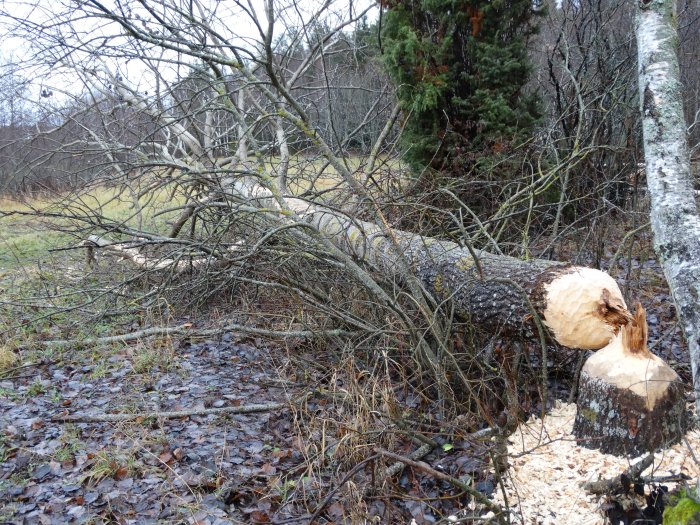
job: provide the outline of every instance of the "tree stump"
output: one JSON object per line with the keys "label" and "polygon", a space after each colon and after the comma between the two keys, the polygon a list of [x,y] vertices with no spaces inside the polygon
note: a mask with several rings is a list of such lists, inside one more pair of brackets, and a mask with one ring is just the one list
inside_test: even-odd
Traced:
{"label": "tree stump", "polygon": [[645,310],[638,304],[634,319],[620,330],[607,346],[594,354],[586,361],[581,374],[576,415],[573,432],[584,447],[597,449],[608,454],[635,456],[674,444],[680,440],[687,427],[687,416],[684,389],[677,374],[661,359],[650,352],[647,347],[647,325]]}

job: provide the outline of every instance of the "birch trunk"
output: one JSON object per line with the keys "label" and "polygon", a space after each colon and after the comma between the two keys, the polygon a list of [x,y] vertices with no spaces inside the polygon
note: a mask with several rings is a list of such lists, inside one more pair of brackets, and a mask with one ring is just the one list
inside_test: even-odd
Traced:
{"label": "birch trunk", "polygon": [[639,88],[643,127],[643,136],[647,183],[651,199],[651,223],[654,235],[655,251],[660,259],[676,305],[677,312],[689,349],[697,411],[700,412],[700,222],[693,189],[686,129],[682,103],[680,78],[676,47],[678,41],[672,0],[638,0],[636,24],[639,68]]}
{"label": "birch trunk", "polygon": [[237,128],[237,132],[238,144],[236,154],[239,162],[244,164],[248,162],[247,133],[245,125],[245,116],[246,112],[245,99],[245,89],[240,86],[237,97],[236,104],[239,115],[239,122]]}

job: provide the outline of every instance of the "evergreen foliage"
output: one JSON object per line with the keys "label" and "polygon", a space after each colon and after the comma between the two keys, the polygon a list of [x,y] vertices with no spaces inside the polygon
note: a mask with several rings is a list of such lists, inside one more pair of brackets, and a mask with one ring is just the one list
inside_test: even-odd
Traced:
{"label": "evergreen foliage", "polygon": [[428,166],[447,173],[462,173],[474,167],[476,161],[486,153],[496,154],[509,150],[529,137],[540,114],[537,98],[522,91],[529,74],[526,39],[535,32],[533,0],[396,0],[388,4],[383,19],[382,43],[386,66],[397,86],[397,92],[408,118],[403,139],[408,159],[416,170]]}

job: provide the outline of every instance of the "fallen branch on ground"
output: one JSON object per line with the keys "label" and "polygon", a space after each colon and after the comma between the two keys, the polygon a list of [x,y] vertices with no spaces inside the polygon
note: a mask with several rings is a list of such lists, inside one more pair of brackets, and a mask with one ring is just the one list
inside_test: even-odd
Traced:
{"label": "fallen branch on ground", "polygon": [[[422,458],[435,448],[435,445],[429,444],[424,444],[410,455],[409,459],[416,461]],[[393,464],[385,470],[385,477],[391,477],[396,475],[404,469],[406,465],[403,460],[399,460]]]}
{"label": "fallen branch on ground", "polygon": [[209,337],[228,332],[236,332],[278,338],[309,338],[321,336],[342,336],[353,335],[353,332],[342,330],[271,330],[235,324],[230,324],[220,328],[198,330],[193,328],[188,324],[172,327],[154,327],[124,334],[94,338],[66,340],[33,341],[32,344],[47,347],[73,345],[79,344],[88,345],[130,341],[152,337],[172,335],[182,335],[186,334],[192,337]]}
{"label": "fallen branch on ground", "polygon": [[631,466],[620,475],[613,478],[591,482],[584,483],[582,486],[583,489],[592,494],[600,495],[605,494],[621,486],[623,476],[633,480],[637,479],[645,469],[651,466],[654,460],[654,454],[650,453],[637,463]]}
{"label": "fallen branch on ground", "polygon": [[472,496],[478,502],[498,516],[503,513],[503,509],[496,505],[485,495],[460,480],[442,472],[436,470],[426,463],[421,461],[415,461],[409,458],[377,447],[373,450],[377,453],[423,471],[432,476],[438,479],[446,481],[461,490]]}
{"label": "fallen branch on ground", "polygon": [[52,421],[63,422],[86,422],[90,423],[95,422],[120,422],[143,418],[170,419],[201,415],[242,414],[248,413],[265,412],[287,408],[292,405],[299,404],[304,397],[284,403],[276,403],[256,404],[228,407],[195,409],[178,411],[133,413],[125,414],[98,414],[94,415],[88,414],[59,415],[52,417]]}

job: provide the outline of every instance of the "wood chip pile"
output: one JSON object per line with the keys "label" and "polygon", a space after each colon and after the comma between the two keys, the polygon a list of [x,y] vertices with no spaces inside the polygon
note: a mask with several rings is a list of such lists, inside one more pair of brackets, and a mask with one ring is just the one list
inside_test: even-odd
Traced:
{"label": "wood chip pile", "polygon": [[[553,525],[565,523],[584,525],[603,525],[606,521],[600,508],[603,498],[586,493],[581,487],[582,483],[617,476],[642,458],[629,460],[587,449],[578,445],[572,433],[572,429],[576,412],[576,405],[560,403],[542,419],[533,418],[519,426],[509,440],[509,456],[510,468],[505,486],[508,503],[513,513],[512,522],[530,525]],[[684,473],[694,479],[700,478],[700,464],[696,458],[700,459],[700,432],[692,429],[682,442],[671,448],[657,453],[654,463],[643,475],[663,476]],[[502,492],[496,489],[496,502],[502,505],[506,504]],[[672,490],[674,483],[664,483]]]}

